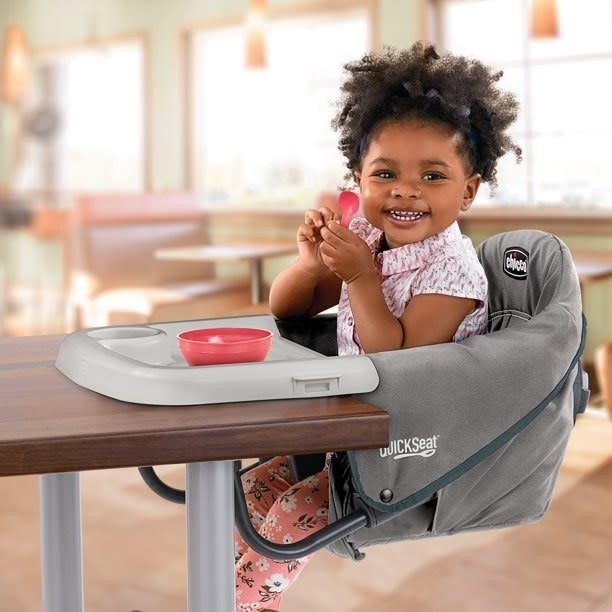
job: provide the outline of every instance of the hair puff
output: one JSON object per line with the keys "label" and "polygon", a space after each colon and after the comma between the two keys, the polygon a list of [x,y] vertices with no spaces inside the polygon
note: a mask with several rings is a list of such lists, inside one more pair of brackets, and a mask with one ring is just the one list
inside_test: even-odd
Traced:
{"label": "hair puff", "polygon": [[474,59],[450,54],[439,55],[433,46],[418,42],[405,51],[386,47],[381,53],[368,53],[359,60],[345,65],[348,76],[343,84],[337,113],[331,125],[339,134],[339,148],[345,158],[350,177],[360,168],[362,152],[366,149],[371,131],[382,122],[406,119],[411,117],[446,124],[454,131],[463,134],[464,153],[474,171],[480,174],[482,181],[496,186],[497,160],[511,150],[520,162],[522,152],[507,133],[507,128],[517,119],[518,103],[514,94],[498,89],[498,82],[503,74]]}

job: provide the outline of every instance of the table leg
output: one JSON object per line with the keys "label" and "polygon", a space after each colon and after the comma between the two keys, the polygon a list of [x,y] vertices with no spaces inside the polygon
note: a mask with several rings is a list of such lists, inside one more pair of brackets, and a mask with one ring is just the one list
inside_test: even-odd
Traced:
{"label": "table leg", "polygon": [[188,559],[188,612],[235,612],[234,554],[233,530],[234,526],[233,466],[231,461],[188,463],[186,470],[187,553]]}
{"label": "table leg", "polygon": [[4,320],[6,308],[7,294],[6,287],[7,285],[6,280],[5,271],[1,262],[0,263],[0,336],[2,336],[4,332]]}
{"label": "table leg", "polygon": [[40,477],[40,507],[42,583],[43,612],[83,612],[84,607],[83,598],[81,526],[79,472],[46,474]]}
{"label": "table leg", "polygon": [[250,262],[251,294],[251,300],[252,304],[259,304],[261,300],[262,296],[263,268],[261,259],[251,259]]}

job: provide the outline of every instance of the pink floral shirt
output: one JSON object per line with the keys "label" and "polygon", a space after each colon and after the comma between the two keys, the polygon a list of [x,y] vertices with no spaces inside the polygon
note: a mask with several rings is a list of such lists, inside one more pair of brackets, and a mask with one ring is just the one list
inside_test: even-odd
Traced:
{"label": "pink floral shirt", "polygon": [[[470,239],[462,235],[456,222],[441,232],[422,241],[379,252],[382,232],[373,226],[364,217],[355,217],[350,224],[350,229],[362,238],[370,247],[381,282],[382,291],[389,310],[396,318],[402,315],[408,302],[413,296],[421,294],[442,294],[478,300],[478,306],[460,324],[453,338],[454,342],[485,332],[487,324],[487,280]],[[338,355],[363,353],[354,325],[348,297],[347,286],[343,282],[338,309]]]}

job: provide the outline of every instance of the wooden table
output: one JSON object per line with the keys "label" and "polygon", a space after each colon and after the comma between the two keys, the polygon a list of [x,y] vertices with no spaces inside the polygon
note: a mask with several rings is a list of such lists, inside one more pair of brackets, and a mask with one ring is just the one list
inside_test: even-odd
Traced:
{"label": "wooden table", "polygon": [[297,253],[296,243],[285,243],[214,245],[203,245],[190,247],[168,248],[159,249],[155,251],[155,257],[159,259],[194,262],[199,261],[213,262],[242,260],[250,262],[251,300],[253,304],[261,303],[263,279],[262,265],[263,259]]}
{"label": "wooden table", "polygon": [[576,268],[581,286],[583,287],[588,284],[607,280],[612,278],[612,256],[605,253],[586,253],[577,251],[572,253],[572,257]]}
{"label": "wooden table", "polygon": [[54,367],[55,356],[63,335],[0,339],[0,476],[41,474],[41,544],[44,612],[82,612],[83,606],[79,470],[182,463],[187,463],[188,604],[190,612],[234,612],[232,460],[239,458],[317,452],[332,450],[382,447],[388,444],[388,414],[351,396],[173,407],[132,404],[114,400],[75,385]]}
{"label": "wooden table", "polygon": [[594,253],[574,251],[572,257],[579,281],[583,308],[586,312],[585,297],[585,287],[601,282],[612,280],[612,255],[604,253]]}

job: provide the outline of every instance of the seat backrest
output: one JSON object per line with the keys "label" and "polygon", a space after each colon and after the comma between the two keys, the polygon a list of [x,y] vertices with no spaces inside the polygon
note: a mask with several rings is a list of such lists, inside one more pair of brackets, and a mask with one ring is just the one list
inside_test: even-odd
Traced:
{"label": "seat backrest", "polygon": [[554,235],[537,230],[517,230],[496,235],[484,241],[478,248],[478,255],[487,276],[489,284],[489,311],[491,332],[510,325],[519,324],[529,318],[546,312],[547,308],[553,307],[564,308],[573,313],[581,313],[581,298],[577,274],[568,248]]}
{"label": "seat backrest", "polygon": [[169,262],[154,259],[154,253],[157,248],[205,244],[208,240],[207,218],[195,193],[159,192],[155,193],[110,193],[83,195],[76,199],[71,217],[68,245],[69,272],[72,285],[78,285],[80,292],[91,295],[107,289],[136,286],[153,286],[171,282],[189,281],[213,275],[213,265]]}

